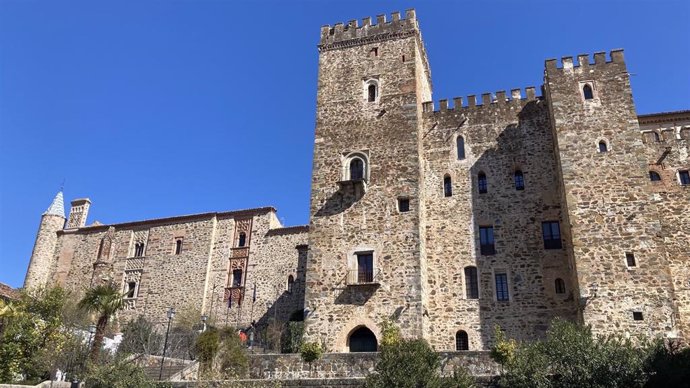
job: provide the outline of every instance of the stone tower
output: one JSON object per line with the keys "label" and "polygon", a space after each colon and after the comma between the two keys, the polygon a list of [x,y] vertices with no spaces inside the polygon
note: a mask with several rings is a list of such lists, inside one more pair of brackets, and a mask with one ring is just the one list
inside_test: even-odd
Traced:
{"label": "stone tower", "polygon": [[562,66],[557,66],[556,60],[546,60],[545,91],[551,114],[552,128],[560,177],[560,189],[567,212],[565,218],[570,230],[569,256],[577,278],[580,318],[597,333],[606,334],[614,333],[655,335],[662,328],[669,335],[676,313],[673,306],[673,286],[661,232],[662,227],[656,215],[658,211],[652,195],[652,184],[648,177],[648,163],[641,137],[627,70],[622,50],[613,50],[607,62],[605,53],[594,53],[594,63],[589,63],[589,55],[580,55],[575,65],[572,57],[562,58]]}
{"label": "stone tower", "polygon": [[421,170],[420,149],[422,102],[431,99],[430,73],[414,10],[407,10],[404,20],[399,13],[393,13],[389,22],[384,15],[377,16],[376,25],[367,17],[360,26],[356,20],[322,27],[319,48],[319,68],[316,122],[310,212],[309,258],[307,263],[306,312],[306,335],[310,340],[324,341],[329,351],[369,350],[379,338],[380,323],[385,319],[393,319],[406,336],[424,337],[427,316],[424,307],[425,283],[423,201],[420,189]]}
{"label": "stone tower", "polygon": [[24,288],[28,289],[42,286],[47,283],[51,275],[53,263],[55,247],[58,239],[57,232],[62,229],[65,225],[64,200],[62,190],[56,195],[48,209],[42,215],[24,284]]}

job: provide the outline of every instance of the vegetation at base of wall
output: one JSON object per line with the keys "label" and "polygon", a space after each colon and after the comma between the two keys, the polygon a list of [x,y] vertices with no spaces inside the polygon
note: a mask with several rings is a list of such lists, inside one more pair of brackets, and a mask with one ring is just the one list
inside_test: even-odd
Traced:
{"label": "vegetation at base of wall", "polygon": [[303,361],[310,364],[315,361],[321,358],[323,353],[323,349],[320,343],[314,342],[304,342],[300,348],[300,355]]}
{"label": "vegetation at base of wall", "polygon": [[500,378],[500,385],[504,387],[519,388],[523,387],[538,388],[583,387],[659,387],[661,382],[674,381],[686,384],[690,375],[690,349],[681,350],[663,340],[647,341],[641,339],[636,342],[617,336],[594,336],[589,327],[576,324],[559,319],[554,319],[544,341],[521,343],[506,338],[500,328],[496,329],[495,344],[491,352],[493,359],[502,365],[503,372]]}
{"label": "vegetation at base of wall", "polygon": [[200,369],[199,373],[207,373],[213,369],[213,362],[217,354],[220,347],[220,332],[215,328],[209,328],[199,335],[196,340],[194,347],[200,365]]}
{"label": "vegetation at base of wall", "polygon": [[475,381],[466,370],[457,367],[451,376],[443,377],[439,375],[440,357],[429,345],[424,339],[403,339],[398,336],[393,335],[386,344],[382,344],[381,349],[374,373],[366,377],[366,388],[387,388],[391,387],[410,388],[471,388],[475,386]]}
{"label": "vegetation at base of wall", "polygon": [[304,322],[300,321],[291,321],[287,322],[286,329],[283,334],[281,342],[281,353],[298,353],[303,341],[304,326]]}
{"label": "vegetation at base of wall", "polygon": [[200,379],[233,379],[246,377],[248,373],[249,361],[245,349],[235,329],[229,328],[225,328],[221,330],[214,328],[210,328],[199,335],[195,344],[195,348],[200,364]]}
{"label": "vegetation at base of wall", "polygon": [[70,293],[59,287],[34,289],[30,292],[22,291],[19,300],[10,302],[0,301],[0,383],[13,383],[17,382],[34,383],[48,379],[55,370],[59,368],[64,370],[67,365],[77,366],[83,359],[80,355],[84,354],[85,346],[78,330],[83,334],[87,326],[82,316],[75,313],[76,302]]}
{"label": "vegetation at base of wall", "polygon": [[123,340],[118,347],[118,353],[126,355],[131,354],[157,355],[163,352],[164,336],[160,333],[156,331],[152,323],[147,320],[141,315],[137,319],[129,321],[122,329]]}
{"label": "vegetation at base of wall", "polygon": [[99,365],[95,364],[90,365],[87,373],[85,377],[85,388],[156,388],[158,385],[149,379],[140,367],[128,360],[121,358],[109,363]]}

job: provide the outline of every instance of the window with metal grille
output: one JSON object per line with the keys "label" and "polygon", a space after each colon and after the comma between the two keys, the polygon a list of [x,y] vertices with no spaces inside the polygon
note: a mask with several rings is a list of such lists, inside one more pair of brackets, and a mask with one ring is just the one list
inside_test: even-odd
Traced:
{"label": "window with metal grille", "polygon": [[555,281],[555,290],[556,294],[564,294],[566,291],[565,287],[565,283],[563,279],[559,278],[558,277]]}
{"label": "window with metal grille", "polygon": [[542,229],[544,245],[544,249],[561,249],[562,245],[560,231],[559,222],[555,221],[547,221],[542,223]]}
{"label": "window with metal grille", "polygon": [[507,277],[507,273],[495,273],[496,297],[497,301],[509,301],[509,295]]}
{"label": "window with metal grille", "polygon": [[358,267],[357,278],[358,283],[369,283],[373,282],[373,253],[370,252],[366,253],[357,253],[357,263]]}
{"label": "window with metal grille", "polygon": [[487,193],[488,189],[488,184],[486,175],[483,173],[479,173],[478,176],[478,190],[480,194]]}
{"label": "window with metal grille", "polygon": [[450,176],[446,175],[444,178],[443,184],[444,194],[445,197],[451,197],[452,195],[452,182]]}
{"label": "window with metal grille", "polygon": [[468,336],[466,332],[462,330],[461,330],[457,332],[455,337],[456,341],[456,350],[458,351],[469,350],[469,345]]}
{"label": "window with metal grille", "polygon": [[495,254],[494,235],[492,226],[482,226],[479,228],[480,236],[480,253],[483,255],[491,255]]}
{"label": "window with metal grille", "polygon": [[515,189],[518,190],[524,190],[525,186],[524,181],[524,177],[522,171],[518,170],[516,170],[514,174]]}
{"label": "window with metal grille", "polygon": [[477,268],[473,266],[465,267],[464,270],[466,290],[466,299],[478,299],[479,297],[478,283]]}

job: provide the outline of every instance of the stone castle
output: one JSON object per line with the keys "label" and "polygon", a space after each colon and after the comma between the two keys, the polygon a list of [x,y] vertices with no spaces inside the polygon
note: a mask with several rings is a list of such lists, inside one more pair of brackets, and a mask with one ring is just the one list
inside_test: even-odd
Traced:
{"label": "stone castle", "polygon": [[125,320],[142,315],[156,322],[164,319],[167,307],[195,306],[219,324],[245,326],[253,322],[304,320],[306,338],[324,343],[330,352],[376,351],[382,320],[395,321],[405,336],[426,338],[437,350],[487,350],[496,324],[513,337],[524,341],[541,337],[555,316],[591,325],[596,334],[661,335],[686,340],[690,334],[690,111],[637,115],[622,50],[546,61],[540,97],[534,87],[452,99],[433,103],[430,67],[414,9],[392,14],[390,21],[384,16],[321,27],[317,102],[309,226],[282,226],[273,207],[190,215],[115,224],[86,224],[90,200],[75,199],[66,218],[61,192],[42,216],[24,287],[52,283],[79,291],[105,280],[121,285],[127,308],[119,316]]}

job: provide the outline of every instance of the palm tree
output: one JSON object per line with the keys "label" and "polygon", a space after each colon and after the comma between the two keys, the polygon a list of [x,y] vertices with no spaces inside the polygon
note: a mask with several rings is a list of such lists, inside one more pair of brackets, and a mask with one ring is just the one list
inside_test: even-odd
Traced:
{"label": "palm tree", "polygon": [[98,319],[95,333],[90,352],[90,360],[95,363],[98,359],[99,354],[103,341],[105,330],[111,317],[118,311],[124,307],[123,300],[123,294],[119,293],[118,290],[111,285],[100,285],[88,290],[84,296],[78,304],[78,307],[89,312],[98,314]]}

